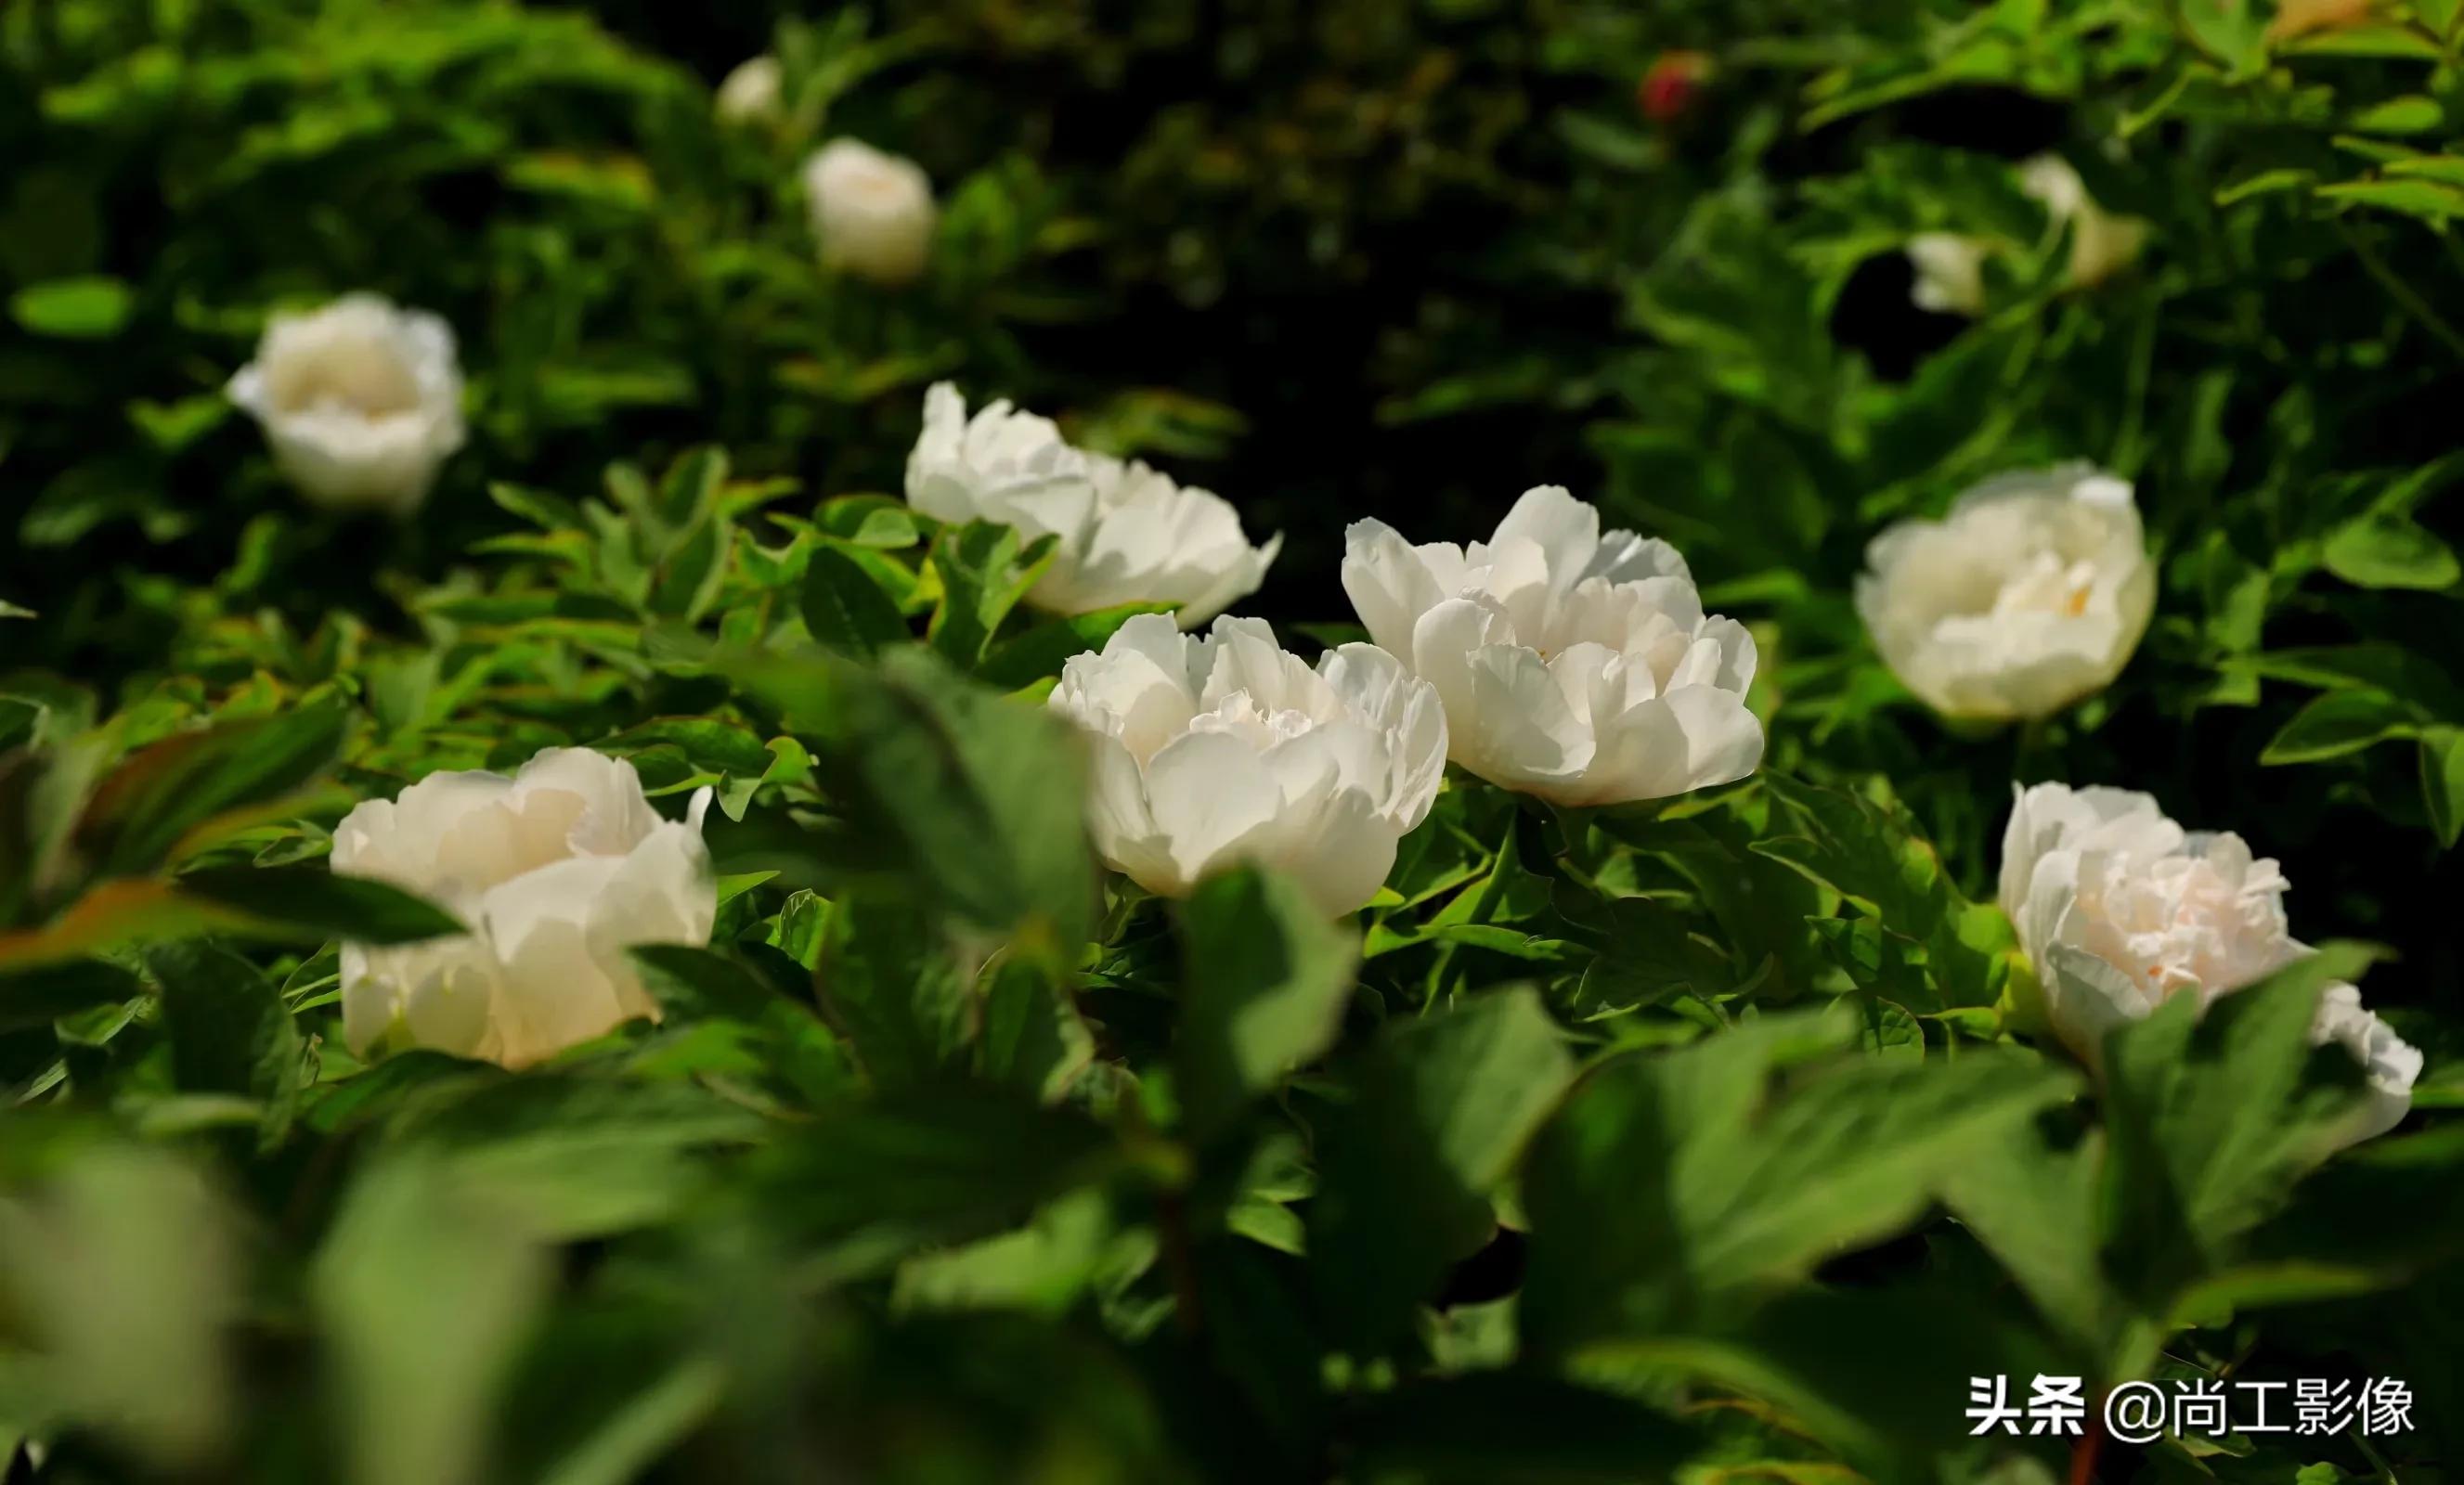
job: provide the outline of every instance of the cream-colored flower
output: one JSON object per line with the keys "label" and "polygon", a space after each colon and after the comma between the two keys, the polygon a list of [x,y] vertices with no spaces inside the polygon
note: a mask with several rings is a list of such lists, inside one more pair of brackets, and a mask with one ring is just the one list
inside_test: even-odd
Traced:
{"label": "cream-colored flower", "polygon": [[903,285],[920,277],[928,264],[938,214],[929,178],[917,164],[851,139],[838,139],[816,150],[803,169],[811,223],[825,265],[883,285]]}
{"label": "cream-colored flower", "polygon": [[451,331],[435,316],[398,308],[380,295],[355,293],[306,315],[276,314],[264,332],[255,359],[232,377],[227,391],[231,401],[260,423],[279,469],[313,502],[331,507],[371,507],[405,515],[424,502],[441,463],[463,444],[462,384]]}
{"label": "cream-colored flower", "polygon": [[2369,1095],[2368,1103],[2345,1137],[2349,1144],[2375,1137],[2396,1126],[2410,1109],[2412,1089],[2425,1062],[2423,1052],[2401,1039],[2382,1019],[2363,1007],[2358,989],[2348,983],[2330,984],[2322,997],[2312,1033],[2315,1043],[2336,1042],[2344,1047],[2363,1069]]}
{"label": "cream-colored flower", "polygon": [[2133,653],[2152,615],[2156,580],[2129,484],[2082,463],[1995,477],[1965,492],[1942,520],[1904,520],[1885,530],[1867,548],[1867,570],[1856,582],[1856,605],[1886,664],[1911,690],[1948,716],[1998,720],[2043,716],[2112,683]]}
{"label": "cream-colored flower", "polygon": [[[2060,156],[2049,153],[2032,158],[2019,167],[2020,190],[2046,209],[2052,229],[2071,231],[2071,250],[2064,285],[2078,290],[2096,287],[2136,260],[2149,236],[2149,224],[2143,219],[2106,212],[2092,199],[2076,168]],[[1910,295],[1916,306],[1928,312],[1978,317],[1987,309],[1982,265],[2002,245],[1999,238],[1932,230],[1910,237],[1903,250],[1915,274]]]}
{"label": "cream-colored flower", "polygon": [[[2042,987],[2047,1018],[2056,1036],[2089,1066],[2100,1065],[2105,1037],[2115,1027],[2145,1017],[2171,996],[2189,995],[2204,1008],[2281,970],[2312,951],[2291,935],[2283,900],[2289,884],[2274,860],[2255,857],[2237,834],[2186,832],[2146,794],[2111,788],[2042,783],[2017,791],[2003,842],[1999,897]],[[2422,1057],[2361,1006],[2357,989],[2339,983],[2322,997],[2312,1039],[2345,1045],[2365,1070],[2372,1094],[2367,1111],[2344,1136],[2351,1141],[2381,1134],[2403,1117]]]}
{"label": "cream-colored flower", "polygon": [[695,795],[685,822],[665,820],[652,808],[631,764],[582,749],[550,749],[538,753],[512,777],[484,772],[434,773],[389,800],[364,800],[345,817],[335,831],[332,868],[337,874],[382,880],[435,901],[461,916],[469,934],[387,948],[346,944],[341,953],[343,1029],[355,1052],[384,1041],[429,1047],[518,1068],[607,1032],[627,1019],[659,1015],[627,952],[636,945],[706,943],[716,916],[715,887],[699,825],[710,791]]}
{"label": "cream-colored flower", "polygon": [[715,113],[725,122],[742,124],[773,120],[781,115],[784,83],[783,69],[777,57],[765,54],[749,58],[733,69],[719,85],[715,95]]}
{"label": "cream-colored flower", "polygon": [[2033,158],[2021,165],[2021,190],[2045,207],[2055,227],[2068,226],[2072,235],[2068,284],[2077,288],[2093,288],[2136,260],[2148,235],[2148,224],[2142,219],[2107,213],[2090,196],[2078,170],[2058,155],[2047,154]]}
{"label": "cream-colored flower", "polygon": [[1493,783],[1567,805],[1597,805],[1664,797],[1744,778],[1761,760],[1764,732],[1744,700],[1756,666],[1756,644],[1743,624],[1705,612],[1683,557],[1663,541],[1599,528],[1598,512],[1557,486],[1527,491],[1485,543],[1413,545],[1381,521],[1362,520],[1348,527],[1343,586],[1373,639],[1435,686],[1445,706],[1454,761]]}
{"label": "cream-colored flower", "polygon": [[1377,892],[1396,858],[1397,841],[1425,819],[1443,776],[1447,723],[1435,690],[1374,644],[1346,644],[1326,653],[1315,670],[1279,646],[1269,625],[1259,620],[1218,618],[1206,637],[1182,634],[1162,615],[1144,615],[1126,622],[1100,651],[1068,660],[1048,705],[1089,733],[1094,753],[1089,823],[1106,861],[1153,893],[1183,897],[1207,876],[1238,862],[1269,865],[1290,874],[1328,917],[1354,911]]}
{"label": "cream-colored flower", "polygon": [[1959,315],[1972,317],[1982,314],[1985,307],[1983,265],[1991,245],[1981,239],[1948,232],[1926,232],[1909,238],[1904,251],[1915,275],[1910,296],[1917,307],[1931,313]]}
{"label": "cream-colored flower", "polygon": [[1066,443],[1052,421],[995,401],[969,417],[964,398],[947,382],[927,391],[923,428],[907,463],[906,500],[917,511],[948,524],[985,520],[1012,526],[1027,540],[1048,535],[1058,537],[1055,559],[1028,596],[1029,603],[1052,613],[1078,614],[1135,602],[1174,603],[1183,628],[1196,628],[1258,588],[1280,547],[1280,535],[1252,547],[1230,502],[1205,490],[1182,486],[1144,464],[1080,450]]}

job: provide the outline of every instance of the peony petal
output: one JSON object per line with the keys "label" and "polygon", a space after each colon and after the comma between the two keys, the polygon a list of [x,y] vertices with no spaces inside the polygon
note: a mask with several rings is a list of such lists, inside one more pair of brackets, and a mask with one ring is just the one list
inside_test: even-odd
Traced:
{"label": "peony petal", "polygon": [[2110,1032],[2128,1021],[2144,1018],[2153,1007],[2153,1000],[2122,971],[2073,944],[2056,943],[2048,950],[2043,985],[2048,1017],[2058,1038],[2087,1066],[2101,1069],[2103,1044]]}
{"label": "peony petal", "polygon": [[1377,792],[1381,810],[1403,833],[1417,827],[1425,818],[1442,783],[1448,738],[1442,703],[1433,685],[1411,674],[1398,659],[1373,644],[1350,644],[1325,653],[1318,667],[1329,687],[1350,711],[1385,736],[1392,764],[1385,788]]}
{"label": "peony petal", "polygon": [[1282,809],[1283,789],[1257,753],[1243,740],[1222,732],[1194,732],[1175,739],[1155,754],[1145,770],[1146,794],[1159,838],[1165,841],[1177,882],[1187,885],[1238,856],[1257,839],[1272,829]]}
{"label": "peony petal", "polygon": [[621,855],[631,850],[662,823],[632,763],[583,748],[551,748],[535,754],[516,775],[506,803],[525,818],[526,829],[565,823],[561,854]]}
{"label": "peony petal", "polygon": [[1592,768],[1573,790],[1557,797],[1562,802],[1598,805],[1662,797],[1734,781],[1749,775],[1759,763],[1765,742],[1761,725],[1737,694],[1700,686],[1643,701],[1598,724],[1599,753]]}
{"label": "peony petal", "polygon": [[494,1058],[496,1004],[494,967],[482,941],[464,937],[443,945],[420,946],[406,951],[397,972],[401,994],[396,1008],[411,1044],[465,1057]]}
{"label": "peony petal", "polygon": [[1341,565],[1342,586],[1374,642],[1390,653],[1404,657],[1414,654],[1415,626],[1427,612],[1451,594],[1442,590],[1420,555],[1391,528],[1375,519],[1355,521],[1346,529],[1346,553]]}
{"label": "peony petal", "polygon": [[1560,591],[1570,588],[1588,572],[1600,543],[1599,516],[1594,506],[1573,497],[1563,486],[1540,486],[1526,491],[1498,526],[1488,545],[1501,550],[1518,542],[1530,542],[1542,553],[1547,581]]}
{"label": "peony petal", "polygon": [[482,932],[498,964],[495,1025],[500,1060],[509,1067],[521,1067],[613,1029],[630,1015],[615,984],[592,950],[589,928],[598,900],[624,868],[626,858],[585,855],[560,862],[491,889],[481,903]]}
{"label": "peony petal", "polygon": [[2413,1086],[2426,1060],[2420,1050],[2402,1040],[2380,1017],[2364,1008],[2357,988],[2339,981],[2323,993],[2312,1032],[2313,1043],[2337,1042],[2345,1048],[2364,1071],[2368,1096],[2339,1142],[2347,1146],[2377,1137],[2397,1126],[2410,1110]]}
{"label": "peony petal", "polygon": [[1294,878],[1321,915],[1331,918],[1353,913],[1367,904],[1379,891],[1396,860],[1397,836],[1390,821],[1380,819],[1373,800],[1365,794],[1342,789],[1304,819],[1295,821],[1294,838],[1278,848],[1269,863]]}
{"label": "peony petal", "polygon": [[1489,600],[1454,598],[1438,604],[1421,617],[1413,639],[1414,668],[1436,688],[1444,709],[1452,756],[1466,769],[1507,788],[1553,787],[1577,779],[1592,760],[1595,745],[1588,730],[1570,709],[1563,691],[1537,652],[1496,640],[1511,633],[1511,624]]}
{"label": "peony petal", "polygon": [[1089,832],[1099,853],[1110,865],[1152,892],[1168,896],[1184,895],[1192,884],[1179,878],[1166,840],[1160,834],[1146,797],[1145,779],[1137,761],[1121,743],[1105,735],[1089,736],[1090,765],[1089,818]]}

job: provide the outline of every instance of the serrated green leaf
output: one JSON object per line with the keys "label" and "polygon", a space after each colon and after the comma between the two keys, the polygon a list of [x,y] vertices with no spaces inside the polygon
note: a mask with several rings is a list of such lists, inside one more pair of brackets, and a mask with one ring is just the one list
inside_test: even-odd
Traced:
{"label": "serrated green leaf", "polygon": [[1489,1193],[1514,1170],[1531,1135],[1553,1109],[1573,1076],[1573,1061],[1533,991],[1515,987],[1475,994],[1453,1009],[1388,1026],[1357,1073],[1357,1100],[1329,1140],[1324,1179],[1309,1216],[1309,1250],[1318,1296],[1345,1335],[1362,1348],[1376,1348],[1396,1337],[1448,1267],[1486,1242],[1493,1224]]}
{"label": "serrated green leaf", "polygon": [[913,638],[896,605],[863,567],[833,546],[822,545],[811,553],[802,592],[802,612],[808,632],[820,643],[837,652],[860,660],[872,660],[886,647],[906,643]]}
{"label": "serrated green leaf", "polygon": [[1185,948],[1183,1007],[1174,1051],[1178,1092],[1193,1131],[1202,1137],[1221,1129],[1247,1103],[1331,1045],[1351,988],[1358,949],[1357,935],[1319,918],[1296,885],[1280,877],[1243,869],[1203,882],[1179,915]]}

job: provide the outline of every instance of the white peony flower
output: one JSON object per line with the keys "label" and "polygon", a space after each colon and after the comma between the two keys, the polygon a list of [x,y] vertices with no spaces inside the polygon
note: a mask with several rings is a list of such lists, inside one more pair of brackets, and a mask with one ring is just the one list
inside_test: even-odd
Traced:
{"label": "white peony flower", "polygon": [[685,822],[666,821],[653,811],[631,764],[582,749],[546,749],[510,778],[484,771],[433,773],[389,800],[362,801],[336,827],[331,868],[341,875],[378,879],[429,898],[458,914],[470,934],[389,948],[344,945],[341,965],[345,1035],[354,1052],[389,1039],[519,1067],[607,1032],[627,1018],[659,1016],[627,953],[634,945],[707,943],[716,911],[715,882],[699,831],[710,791],[696,794]]}
{"label": "white peony flower", "polygon": [[1329,917],[1353,912],[1376,894],[1395,860],[1398,840],[1425,819],[1442,778],[1448,727],[1436,692],[1378,647],[1354,643],[1329,651],[1314,670],[1278,645],[1270,626],[1259,620],[1218,618],[1206,637],[1181,635],[1166,616],[1143,615],[1127,622],[1098,652],[1068,660],[1048,705],[1092,735],[1089,827],[1106,861],[1153,893],[1184,897],[1209,873],[1244,861],[1289,872]]}
{"label": "white peony flower", "polygon": [[1765,740],[1744,699],[1757,662],[1753,638],[1734,620],[1705,615],[1684,561],[1667,543],[1620,531],[1600,533],[1597,512],[1556,486],[1526,491],[1486,543],[1413,545],[1381,522],[1364,519],[1348,527],[1343,586],[1373,639],[1435,686],[1445,707],[1454,761],[1489,781],[1563,804],[1591,805],[1665,797],[1744,778],[1759,764]]}
{"label": "white peony flower", "polygon": [[[2017,791],[2004,841],[1998,897],[2036,972],[2052,1030],[2082,1061],[2098,1066],[2106,1034],[2122,1023],[2145,1017],[2171,995],[2193,995],[2203,1008],[2284,968],[2311,951],[2291,935],[2282,899],[2289,884],[2273,859],[2255,858],[2238,835],[2189,832],[2167,818],[2150,795],[2119,789],[2043,783]],[[2359,1140],[2383,1132],[2402,1118],[2423,1059],[2362,1006],[2354,987],[2336,984],[2324,995],[2312,1039],[2342,1042],[2365,1068],[2373,1103]]]}
{"label": "white peony flower", "polygon": [[1926,232],[1910,238],[1903,249],[1915,274],[1910,296],[1917,307],[1931,313],[1959,315],[1972,317],[1982,314],[1985,307],[1983,266],[1990,246],[1980,239],[1948,232]]}
{"label": "white peony flower", "polygon": [[1028,602],[1052,613],[1079,614],[1133,602],[1175,602],[1180,626],[1194,629],[1259,587],[1281,544],[1280,535],[1258,548],[1249,543],[1232,505],[1211,491],[1180,485],[1144,464],[1080,450],[1065,442],[1053,422],[996,400],[969,417],[963,396],[946,382],[927,391],[923,427],[907,464],[905,489],[909,505],[937,520],[957,524],[980,519],[1013,526],[1028,540],[1050,534],[1059,537],[1055,560],[1028,596]]}
{"label": "white peony flower", "polygon": [[2021,168],[2022,192],[2043,205],[2056,228],[2067,226],[2071,232],[2071,255],[2067,282],[2074,288],[2093,288],[2126,267],[2140,254],[2149,230],[2145,220],[2107,213],[2091,199],[2077,169],[2058,155],[2044,154],[2025,162]]}
{"label": "white peony flower", "polygon": [[2349,1144],[2376,1137],[2396,1126],[2410,1109],[2412,1087],[2424,1065],[2424,1053],[2404,1041],[2376,1015],[2362,1007],[2358,989],[2346,983],[2330,984],[2322,997],[2312,1037],[2319,1045],[2333,1040],[2343,1046],[2364,1070],[2370,1096],[2368,1104],[2345,1137]]}
{"label": "white peony flower", "polygon": [[234,375],[227,389],[231,402],[258,420],[282,472],[313,502],[331,507],[373,507],[407,515],[426,499],[438,467],[463,444],[462,383],[451,329],[435,316],[398,308],[380,295],[354,293],[307,315],[275,314],[264,333],[254,360]]}
{"label": "white peony flower", "polygon": [[2046,715],[2110,684],[2127,662],[2151,619],[2156,580],[2129,485],[2082,462],[2048,470],[2001,475],[1964,493],[1944,519],[1897,522],[1871,542],[1856,590],[1856,604],[1886,664],[1911,690],[1947,716],[2002,720]]}
{"label": "white peony flower", "polygon": [[[2020,168],[2020,190],[2044,207],[2054,229],[2070,229],[2071,250],[2065,283],[2070,288],[2094,288],[2129,265],[2142,251],[2150,229],[2145,220],[2106,212],[2091,199],[2076,168],[2058,155],[2043,154],[2025,162]],[[1923,232],[1910,238],[1903,249],[1915,274],[1910,296],[1919,309],[1976,317],[1987,308],[1982,265],[1995,250],[1997,240],[1950,232]]]}
{"label": "white peony flower", "polygon": [[715,112],[722,120],[737,125],[776,120],[781,113],[784,81],[782,66],[776,57],[765,54],[749,58],[733,69],[716,88]]}
{"label": "white peony flower", "polygon": [[803,180],[812,227],[825,265],[880,284],[895,286],[912,282],[922,274],[929,262],[937,215],[930,180],[913,161],[891,155],[852,139],[838,139],[816,150],[803,166]]}

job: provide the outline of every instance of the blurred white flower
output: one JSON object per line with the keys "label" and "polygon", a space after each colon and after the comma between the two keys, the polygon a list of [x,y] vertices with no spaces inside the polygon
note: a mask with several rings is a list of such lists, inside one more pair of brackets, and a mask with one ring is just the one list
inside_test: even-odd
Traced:
{"label": "blurred white flower", "polygon": [[1527,491],[1485,543],[1413,545],[1382,522],[1363,519],[1347,528],[1344,588],[1373,639],[1435,686],[1445,707],[1454,761],[1491,782],[1567,805],[1594,805],[1665,797],[1744,778],[1760,761],[1765,736],[1744,698],[1756,666],[1756,646],[1744,625],[1706,614],[1683,559],[1667,543],[1617,530],[1601,534],[1597,511],[1556,486]]}
{"label": "blurred white flower", "polygon": [[1941,521],[1918,519],[1896,523],[1872,541],[1855,593],[1857,606],[1883,659],[1908,688],[1948,716],[1998,720],[2043,716],[2110,684],[2124,666],[2150,621],[2156,582],[2129,484],[2082,462],[2042,470],[2005,474],[1969,489]]}
{"label": "blurred white flower", "polygon": [[275,314],[265,330],[255,359],[234,375],[226,390],[232,403],[255,418],[264,430],[277,465],[302,493],[318,504],[333,507],[374,507],[406,515],[425,501],[438,468],[464,442],[461,380],[451,330],[433,315],[399,308],[376,294],[353,294],[306,315]]}
{"label": "blurred white flower", "polygon": [[2078,288],[2093,288],[2130,264],[2140,254],[2148,232],[2148,224],[2141,219],[2108,213],[2091,199],[2077,169],[2058,155],[2047,154],[2033,158],[2021,165],[2021,188],[2028,196],[2044,206],[2055,227],[2068,226],[2072,235],[2068,284]]}
{"label": "blurred white flower", "polygon": [[945,382],[927,393],[923,428],[908,461],[904,485],[909,505],[937,520],[957,524],[978,519],[1010,525],[1028,540],[1049,534],[1058,536],[1056,558],[1027,597],[1029,602],[1051,613],[1077,614],[1134,602],[1175,602],[1180,626],[1195,628],[1257,589],[1280,547],[1280,535],[1253,548],[1231,503],[1206,490],[1182,486],[1144,464],[1080,450],[1065,442],[1053,422],[997,400],[969,416],[962,394]]}
{"label": "blurred white flower", "polygon": [[880,284],[894,286],[910,283],[921,275],[929,262],[937,215],[930,179],[913,161],[886,153],[849,138],[827,142],[807,160],[803,174],[811,222],[825,265]]}
{"label": "blurred white flower", "polygon": [[1933,313],[1975,317],[1982,314],[1986,303],[1982,269],[1990,245],[1977,238],[1946,232],[1926,232],[1908,239],[1904,250],[1915,275],[1910,296],[1918,308]]}
{"label": "blurred white flower", "polygon": [[2404,1041],[2375,1015],[2363,1008],[2358,989],[2346,983],[2331,984],[2322,996],[2312,1039],[2321,1044],[2332,1040],[2343,1046],[2363,1068],[2370,1095],[2367,1106],[2346,1137],[2350,1143],[2374,1138],[2396,1126],[2410,1109],[2412,1088],[2424,1064],[2424,1053]]}
{"label": "blurred white flower", "polygon": [[1394,863],[1398,840],[1425,819],[1443,775],[1447,724],[1436,691],[1375,645],[1352,644],[1328,652],[1314,670],[1281,647],[1264,621],[1219,617],[1206,637],[1182,635],[1164,615],[1130,619],[1098,652],[1069,659],[1048,703],[1092,736],[1089,826],[1104,859],[1142,886],[1160,895],[1183,897],[1210,873],[1239,862],[1268,865],[1291,874],[1329,917],[1353,912],[1375,895]]}
{"label": "blurred white flower", "polygon": [[715,110],[718,117],[728,123],[742,124],[771,120],[780,116],[783,93],[783,71],[778,58],[765,54],[749,58],[731,71],[716,90]]}
{"label": "blurred white flower", "polygon": [[341,962],[345,1035],[355,1053],[385,1039],[519,1067],[607,1032],[629,1018],[659,1015],[627,952],[637,945],[707,943],[716,910],[715,881],[699,830],[710,791],[695,795],[685,822],[666,821],[652,810],[632,764],[582,749],[546,749],[510,777],[484,772],[433,773],[389,800],[363,801],[336,828],[331,868],[340,875],[384,880],[434,901],[460,915],[470,934],[388,948],[344,945]]}
{"label": "blurred white flower", "polygon": [[[2150,227],[2144,219],[2108,213],[2089,197],[2084,182],[2072,165],[2058,155],[2045,154],[2027,160],[2020,167],[2021,191],[2045,208],[2053,229],[2071,230],[2071,249],[2065,282],[2071,288],[2094,288],[2134,261],[2145,247]],[[1998,239],[1934,230],[1914,235],[1903,248],[1915,274],[1910,296],[1919,309],[1976,317],[1987,308],[1982,265],[1996,250]]]}
{"label": "blurred white flower", "polygon": [[[2083,1061],[2096,1067],[2111,1029],[2145,1016],[2169,996],[2191,994],[2205,1007],[2290,965],[2311,951],[2292,936],[2282,900],[2289,884],[2274,859],[2255,858],[2239,836],[2185,831],[2146,794],[2111,788],[2042,783],[2017,791],[2003,842],[1999,898],[2040,981],[2051,1029]],[[2339,983],[2323,996],[2312,1039],[2343,1044],[2363,1066],[2372,1092],[2370,1108],[2349,1140],[2381,1134],[2403,1117],[2423,1058],[2361,1006],[2358,990]]]}

